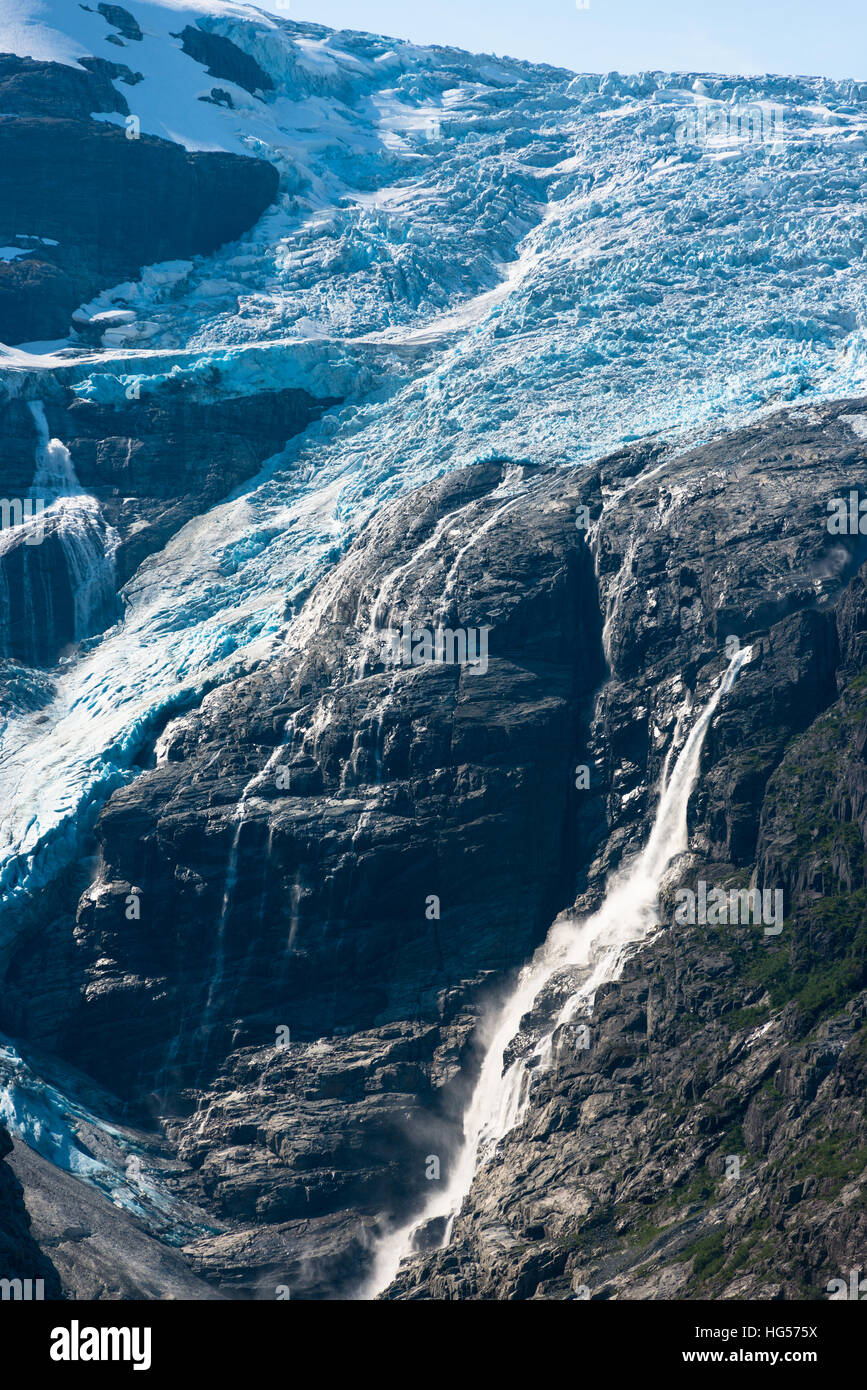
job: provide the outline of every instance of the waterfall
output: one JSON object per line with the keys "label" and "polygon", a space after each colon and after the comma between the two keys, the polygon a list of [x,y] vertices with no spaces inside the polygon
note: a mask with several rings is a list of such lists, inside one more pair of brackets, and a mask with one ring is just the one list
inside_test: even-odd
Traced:
{"label": "waterfall", "polygon": [[236,811],[236,827],[232,842],[227,866],[221,910],[216,936],[216,948],[215,957],[204,1014],[204,1024],[209,1027],[213,1008],[214,1000],[222,984],[225,966],[225,945],[226,925],[233,901],[237,879],[240,837],[246,818],[246,803],[243,796]]}
{"label": "waterfall", "polygon": [[[564,914],[554,922],[545,941],[521,972],[514,991],[483,1028],[484,1057],[476,1086],[464,1116],[463,1141],[444,1188],[431,1197],[421,1214],[385,1236],[376,1249],[372,1271],[359,1296],[373,1298],[393,1281],[404,1258],[412,1253],[415,1233],[434,1218],[447,1220],[444,1244],[450,1240],[452,1226],[477,1173],[506,1134],[522,1120],[528,1104],[530,1075],[551,1066],[556,1031],[572,1021],[578,1011],[591,1008],[596,989],[619,976],[628,955],[658,927],[657,903],[661,879],[671,861],[688,848],[687,807],[697,776],[706,732],[722,697],[731,689],[742,666],[750,660],[752,648],[744,648],[735,655],[691,731],[661,792],[654,822],[644,850],[610,879],[600,909],[583,921]],[[533,1050],[503,1066],[523,1020],[544,993],[547,1020]]]}
{"label": "waterfall", "polygon": [[226,930],[234,899],[238,876],[240,840],[247,817],[247,801],[271,775],[276,761],[291,752],[295,731],[295,716],[291,714],[285,725],[281,742],[271,753],[264,767],[253,775],[244,787],[234,813],[235,830],[228,858],[220,916],[218,922],[213,966],[202,1021],[205,1039],[205,1051],[214,1026],[213,1017],[216,1003],[224,980],[226,960]]}
{"label": "waterfall", "polygon": [[36,453],[36,466],[30,495],[46,500],[46,505],[60,498],[85,496],[77,478],[69,450],[59,439],[51,437],[43,403],[39,401],[30,401],[29,408],[37,430],[38,442]]}
{"label": "waterfall", "polygon": [[44,517],[53,519],[55,533],[62,549],[73,603],[73,636],[77,641],[98,631],[114,604],[116,592],[114,557],[119,539],[115,530],[105,524],[97,500],[83,490],[77,478],[69,450],[58,438],[51,438],[43,402],[33,401],[28,404],[37,430],[36,466],[29,496],[45,507]]}

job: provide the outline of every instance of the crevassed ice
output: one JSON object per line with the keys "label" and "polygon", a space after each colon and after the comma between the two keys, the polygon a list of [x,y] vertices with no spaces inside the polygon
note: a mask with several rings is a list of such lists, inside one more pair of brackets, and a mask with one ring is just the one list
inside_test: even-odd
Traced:
{"label": "crevassed ice", "polygon": [[[293,622],[284,616],[314,579],[326,573],[374,510],[438,473],[491,455],[570,466],[650,432],[681,440],[705,435],[787,400],[863,391],[866,365],[863,206],[867,88],[817,79],[586,76],[263,17],[232,3],[191,4],[191,14],[253,55],[276,84],[262,99],[231,85],[233,111],[197,100],[209,79],[169,36],[182,25],[177,6],[139,5],[150,34],[134,57],[146,78],[132,90],[148,131],[170,80],[174,137],[191,146],[259,153],[282,169],[279,201],[244,238],[208,257],[148,270],[139,281],[107,291],[87,311],[131,310],[136,319],[113,327],[108,350],[78,364],[12,353],[10,367],[61,371],[83,397],[118,401],[134,379],[144,397],[172,376],[188,376],[202,393],[241,395],[291,384],[342,399],[236,495],[188,525],[126,585],[124,622],[61,671],[47,723],[7,716],[0,741],[0,886],[6,906],[37,887],[76,851],[103,799],[130,775],[131,759],[160,713],[189,706],[210,687],[293,644]],[[729,111],[758,103],[780,109],[771,141],[720,137],[696,144],[681,139],[684,110]],[[75,33],[55,56],[69,62],[106,28],[103,17],[75,7]],[[52,0],[40,10],[44,43],[71,23],[69,7]],[[23,42],[0,26],[3,43]]]}

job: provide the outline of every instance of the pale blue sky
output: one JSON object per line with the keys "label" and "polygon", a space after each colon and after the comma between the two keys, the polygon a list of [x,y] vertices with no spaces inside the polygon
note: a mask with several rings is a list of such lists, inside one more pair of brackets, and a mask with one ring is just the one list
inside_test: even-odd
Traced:
{"label": "pale blue sky", "polygon": [[796,73],[867,79],[867,0],[669,0],[589,0],[589,10],[579,10],[573,0],[417,0],[287,0],[258,0],[259,4],[294,19],[315,21],[332,27],[362,29],[425,43],[439,43],[551,63],[581,71],[637,71],[644,68],[753,73]]}

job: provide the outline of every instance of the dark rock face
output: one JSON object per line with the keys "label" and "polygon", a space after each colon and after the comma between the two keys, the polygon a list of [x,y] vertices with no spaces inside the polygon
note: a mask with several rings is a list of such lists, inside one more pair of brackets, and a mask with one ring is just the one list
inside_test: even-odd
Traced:
{"label": "dark rock face", "polygon": [[124,39],[135,42],[142,40],[143,34],[138,22],[132,14],[122,6],[106,3],[101,0],[96,9],[111,27],[115,28]]}
{"label": "dark rock face", "polygon": [[227,38],[187,24],[179,35],[184,53],[206,67],[209,75],[230,81],[253,94],[262,90],[272,90],[274,85],[270,77],[253,58],[246,54]]}
{"label": "dark rock face", "polygon": [[226,153],[190,152],[173,143],[142,134],[128,139],[126,130],[89,118],[93,111],[129,112],[128,104],[111,83],[111,75],[134,86],[137,74],[124,67],[95,60],[89,71],[0,54],[0,237],[9,245],[19,233],[56,242],[0,265],[0,340],[11,343],[66,335],[74,308],[106,286],[135,276],[143,265],[204,254],[237,237],[253,225],[277,193],[277,169],[263,161]]}
{"label": "dark rock face", "polygon": [[[648,840],[661,770],[718,681],[734,638],[754,651],[710,727],[689,815],[690,847],[663,884],[660,931],[596,997],[585,1051],[562,1029],[551,1069],[534,1074],[526,1117],[479,1171],[447,1249],[423,1252],[401,1270],[391,1298],[822,1297],[828,1280],[858,1266],[863,1248],[864,928],[867,885],[867,707],[864,700],[865,537],[829,534],[826,501],[864,483],[865,445],[838,416],[864,405],[840,404],[780,415],[664,464],[659,449],[636,445],[585,473],[521,471],[490,462],[442,478],[378,514],[287,630],[286,657],[217,692],[163,730],[144,773],[112,796],[97,822],[98,870],[70,919],[74,882],[58,893],[52,943],[23,942],[8,971],[0,1024],[49,1044],[136,1106],[160,1116],[186,1167],[183,1194],[213,1212],[222,1229],[189,1242],[184,1252],[193,1276],[230,1297],[333,1297],[357,1286],[382,1218],[403,1219],[424,1204],[429,1156],[441,1158],[445,1181],[480,1053],[479,1016],[564,908],[583,915],[600,903],[607,875]],[[675,893],[700,884],[783,891],[784,928],[674,923]],[[489,629],[487,669],[426,659],[414,666],[392,641],[410,629]],[[99,468],[100,419],[74,445],[83,475]],[[67,981],[42,1013],[27,1002],[44,976]]]}
{"label": "dark rock face", "polygon": [[115,112],[125,115],[130,111],[126,99],[112,86],[110,70],[117,65],[107,63],[95,68],[96,59],[91,60],[89,72],[77,67],[45,62],[10,54],[0,54],[0,111],[5,116],[14,115],[88,121],[94,111]]}
{"label": "dark rock face", "polygon": [[[859,789],[864,781],[863,616],[863,537],[830,537],[825,528],[826,500],[863,480],[864,451],[827,412],[804,427],[803,416],[781,417],[726,443],[724,461],[713,447],[674,464],[646,486],[639,483],[599,525],[599,548],[610,614],[611,677],[600,701],[594,735],[607,765],[605,784],[632,793],[626,812],[608,795],[610,834],[577,911],[594,906],[604,873],[648,833],[648,796],[673,719],[671,696],[686,678],[703,702],[711,650],[731,633],[757,646],[711,728],[691,815],[692,846],[662,895],[662,930],[595,999],[588,1050],[561,1029],[553,1068],[536,1078],[527,1115],[478,1174],[449,1247],[407,1265],[387,1296],[402,1298],[824,1298],[827,1282],[858,1265],[864,1245],[865,934],[864,878],[867,836]],[[702,882],[725,888],[769,887],[783,891],[785,923],[779,938],[748,925],[683,925],[674,920],[675,890]]]}
{"label": "dark rock face", "polygon": [[31,1230],[31,1219],[25,1207],[23,1187],[7,1162],[14,1146],[7,1130],[0,1125],[0,1280],[24,1281],[19,1288],[11,1284],[7,1294],[5,1285],[1,1297],[5,1299],[33,1299],[37,1297],[37,1281],[42,1281],[41,1291],[46,1299],[57,1299],[62,1297],[60,1280],[57,1272],[34,1239]]}

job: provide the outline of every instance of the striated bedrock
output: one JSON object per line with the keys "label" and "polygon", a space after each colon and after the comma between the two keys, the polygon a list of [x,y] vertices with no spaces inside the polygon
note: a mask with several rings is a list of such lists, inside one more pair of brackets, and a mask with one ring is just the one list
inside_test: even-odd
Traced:
{"label": "striated bedrock", "polygon": [[[646,803],[664,747],[665,671],[687,676],[700,703],[707,697],[706,645],[736,634],[756,648],[710,730],[690,815],[691,851],[673,866],[661,900],[662,930],[595,999],[587,1049],[576,1047],[574,1030],[560,1029],[552,1069],[533,1078],[527,1115],[478,1174],[448,1248],[410,1261],[384,1296],[404,1299],[823,1298],[831,1281],[862,1265],[867,1238],[864,1092],[867,1081],[867,887],[865,595],[862,536],[831,536],[825,528],[827,498],[865,485],[863,446],[846,437],[838,408],[785,416],[673,465],[623,498],[611,550],[629,559],[612,567],[611,673],[593,730],[615,786],[625,767],[626,816],[613,807],[611,834],[575,907],[579,913],[596,906],[606,871],[647,834]],[[677,921],[680,889],[757,887],[783,892],[783,931],[766,935],[763,925]],[[514,1047],[520,1052],[534,1034],[531,1015]]]}
{"label": "striated bedrock", "polygon": [[[284,1267],[288,1240],[279,1223],[312,1223],[292,1259],[317,1294],[360,1268],[359,1222],[419,1191],[428,1154],[453,1139],[460,1069],[474,1019],[466,1003],[491,975],[500,976],[525,958],[556,911],[570,901],[595,828],[578,817],[572,768],[583,759],[591,700],[602,674],[599,610],[590,551],[573,523],[581,478],[559,478],[555,493],[502,494],[503,465],[490,463],[448,476],[395,505],[373,522],[308,607],[309,629],[301,649],[206,701],[199,713],[170,723],[157,746],[157,765],[109,801],[97,832],[101,870],[81,901],[75,933],[81,1002],[54,1032],[57,1046],[137,1104],[175,1111],[174,1133],[220,1218],[250,1226],[244,1278],[231,1271],[225,1238],[199,1256],[201,1273],[253,1294],[269,1261],[268,1242]],[[488,670],[480,675],[458,665],[385,668],[379,656],[385,630],[404,621],[432,625],[439,612],[451,627],[490,625]],[[47,1021],[31,1015],[32,970],[47,970],[40,945],[23,948],[12,967],[5,1006],[24,1032]],[[196,1104],[202,1087],[210,1122],[183,1118]],[[126,919],[129,894],[141,900],[140,920]],[[247,1108],[251,1088],[261,1093],[256,1118]],[[289,1047],[274,1050],[282,1027],[289,1028]]]}
{"label": "striated bedrock", "polygon": [[[667,461],[661,443],[630,446],[590,471],[518,469],[493,462],[444,476],[379,513],[287,627],[286,657],[217,692],[163,730],[144,773],[112,796],[96,824],[98,873],[79,901],[74,928],[59,897],[54,968],[43,940],[24,942],[12,958],[3,999],[8,1030],[40,1037],[136,1105],[160,1114],[191,1171],[189,1190],[228,1228],[185,1249],[194,1274],[235,1297],[330,1296],[352,1290],[367,1261],[376,1223],[421,1208],[432,1154],[446,1177],[478,1056],[477,1023],[486,999],[532,951],[558,910],[598,904],[607,874],[646,841],[663,761],[720,676],[729,638],[755,649],[710,730],[691,810],[692,849],[668,880],[662,920],[671,922],[677,886],[758,884],[783,889],[787,911],[779,938],[754,927],[680,926],[660,934],[598,998],[587,1052],[561,1044],[556,1068],[536,1081],[527,1119],[478,1177],[449,1248],[410,1263],[389,1294],[410,1298],[687,1297],[704,1292],[787,1298],[858,1263],[863,969],[863,744],[858,685],[867,637],[863,536],[828,532],[827,501],[865,484],[865,444],[846,417],[865,414],[860,401],[783,413]],[[407,618],[414,628],[489,628],[487,672],[441,663],[387,667],[383,650]],[[63,974],[51,1011],[32,1007],[35,979]],[[740,1177],[725,1178],[727,1157],[741,1157]],[[799,834],[815,847],[815,867],[798,847]],[[576,766],[589,767],[589,787],[575,787]]]}
{"label": "striated bedrock", "polygon": [[130,115],[130,105],[112,79],[134,90],[138,74],[124,65],[92,58],[90,70],[0,54],[0,242],[27,250],[25,254],[0,263],[0,340],[11,343],[60,337],[70,332],[72,311],[99,291],[136,275],[143,265],[206,254],[250,229],[276,196],[279,172],[267,161],[221,152],[192,152],[173,142],[141,133],[130,139],[122,126],[90,118],[93,111]]}
{"label": "striated bedrock", "polygon": [[[20,525],[0,532],[0,656],[33,666],[51,666],[78,639],[100,632],[118,618],[121,608],[118,592],[146,558],[162,548],[188,521],[229,495],[335,401],[294,388],[206,401],[188,388],[167,389],[155,396],[120,408],[91,402],[40,382],[32,388],[42,391],[50,434],[67,444],[78,483],[95,504],[77,517],[81,564],[70,547],[68,518],[54,505],[41,513],[41,542],[33,542],[33,530]],[[32,414],[23,398],[15,397],[0,403],[0,489],[6,498],[26,499],[32,490],[38,438]],[[91,573],[87,622],[76,621],[76,594],[85,560],[106,570],[98,587]]]}
{"label": "striated bedrock", "polygon": [[[3,1298],[25,1298],[28,1292],[33,1299],[41,1291],[47,1300],[62,1298],[61,1282],[57,1272],[33,1237],[31,1219],[25,1206],[24,1189],[9,1164],[8,1159],[14,1147],[7,1129],[0,1125],[0,1279],[24,1282],[20,1291],[13,1285]],[[37,1283],[40,1279],[43,1283],[40,1290]]]}

